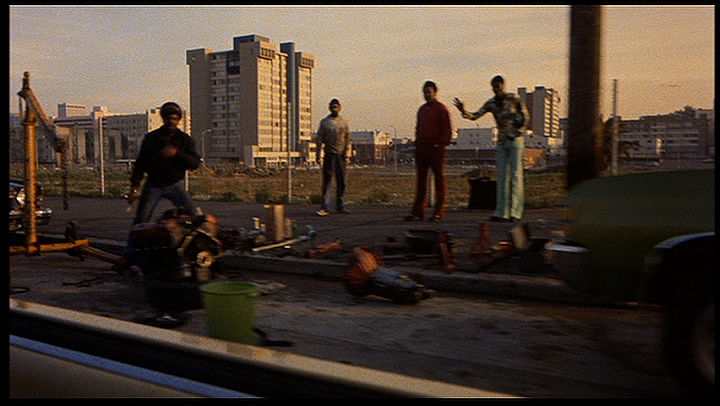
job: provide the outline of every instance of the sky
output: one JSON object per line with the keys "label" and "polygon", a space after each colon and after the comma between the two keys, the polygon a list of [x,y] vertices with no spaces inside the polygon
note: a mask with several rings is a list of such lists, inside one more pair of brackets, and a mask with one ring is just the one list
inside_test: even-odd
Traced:
{"label": "sky", "polygon": [[[490,114],[474,122],[463,119],[451,103],[458,96],[472,112],[493,95],[489,83],[494,74],[503,75],[508,91],[539,86],[556,89],[560,95],[561,117],[567,117],[570,6],[544,6],[359,6],[302,5],[298,6],[103,6],[99,5],[51,6],[9,5],[9,106],[11,112],[17,112],[23,72],[31,72],[31,87],[49,115],[57,115],[57,104],[64,102],[106,107],[112,112],[139,113],[173,99],[189,110],[189,68],[185,61],[187,49],[231,50],[233,37],[257,33],[274,43],[295,42],[295,50],[314,54],[316,61],[313,77],[313,127],[328,113],[328,101],[339,98],[352,131],[378,130],[402,137],[413,137],[417,109],[424,103],[421,87],[427,79],[437,83],[439,99],[451,109],[455,128],[495,126]],[[625,120],[651,114],[666,114],[688,106],[713,109],[715,94],[715,7],[710,5],[646,6],[604,6],[602,13],[601,64],[601,115],[611,117],[613,78],[618,80],[617,114]]]}

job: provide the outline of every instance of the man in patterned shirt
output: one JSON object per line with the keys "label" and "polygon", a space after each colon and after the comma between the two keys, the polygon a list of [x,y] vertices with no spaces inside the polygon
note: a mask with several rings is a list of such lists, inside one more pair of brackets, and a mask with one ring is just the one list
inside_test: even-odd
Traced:
{"label": "man in patterned shirt", "polygon": [[492,113],[496,122],[498,133],[496,161],[498,173],[497,190],[497,200],[495,212],[491,219],[493,221],[506,221],[518,222],[522,218],[524,206],[523,165],[525,127],[528,115],[524,103],[515,94],[505,92],[504,79],[499,75],[492,78],[491,85],[495,96],[487,101],[478,111],[471,113],[465,111],[463,102],[455,98],[454,103],[465,119],[476,120],[488,112]]}

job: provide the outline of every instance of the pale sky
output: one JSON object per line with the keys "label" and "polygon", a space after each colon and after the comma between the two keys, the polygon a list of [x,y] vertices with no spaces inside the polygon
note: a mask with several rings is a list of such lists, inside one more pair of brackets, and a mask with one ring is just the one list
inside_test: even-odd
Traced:
{"label": "pale sky", "polygon": [[[185,62],[185,50],[199,48],[223,51],[232,49],[232,37],[255,34],[267,37],[274,43],[294,42],[296,50],[313,54],[317,58],[313,78],[313,127],[328,113],[327,104],[331,98],[339,98],[352,131],[376,129],[400,136],[413,137],[416,111],[423,102],[421,87],[426,79],[438,84],[440,100],[452,110],[455,127],[493,127],[491,115],[474,122],[462,119],[452,104],[454,96],[464,100],[467,110],[475,110],[492,95],[489,82],[495,74],[504,75],[508,91],[542,86],[560,91],[563,118],[567,113],[570,6],[131,6],[9,6],[9,87],[11,112],[17,112],[23,72],[31,73],[31,87],[49,115],[57,115],[57,104],[65,102],[108,107],[111,112],[139,113],[173,99],[189,110],[189,69]],[[612,112],[612,80],[618,79],[618,114],[624,118],[670,113],[687,105],[697,108],[713,108],[715,83],[715,6],[642,6],[603,6],[601,81],[601,112],[606,119]]]}

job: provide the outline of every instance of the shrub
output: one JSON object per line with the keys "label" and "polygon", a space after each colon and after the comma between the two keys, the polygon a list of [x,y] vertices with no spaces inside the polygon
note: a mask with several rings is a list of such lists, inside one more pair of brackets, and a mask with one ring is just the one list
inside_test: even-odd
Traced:
{"label": "shrub", "polygon": [[308,202],[312,204],[322,204],[323,200],[323,197],[319,194],[311,194],[308,198]]}
{"label": "shrub", "polygon": [[364,203],[371,204],[386,203],[391,201],[392,197],[389,192],[383,189],[373,189],[366,197],[361,200]]}
{"label": "shrub", "polygon": [[255,192],[255,201],[258,203],[264,203],[266,204],[273,203],[272,195],[272,191],[270,187],[267,183],[262,183]]}

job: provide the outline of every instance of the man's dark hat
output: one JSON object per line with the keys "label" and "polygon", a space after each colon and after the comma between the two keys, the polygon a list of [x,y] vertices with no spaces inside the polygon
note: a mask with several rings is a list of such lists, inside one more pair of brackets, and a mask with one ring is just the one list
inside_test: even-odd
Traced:
{"label": "man's dark hat", "polygon": [[166,102],[161,106],[160,113],[161,117],[165,118],[170,115],[173,114],[177,114],[181,119],[183,115],[182,110],[178,104],[174,102]]}

